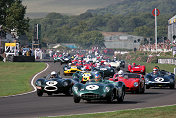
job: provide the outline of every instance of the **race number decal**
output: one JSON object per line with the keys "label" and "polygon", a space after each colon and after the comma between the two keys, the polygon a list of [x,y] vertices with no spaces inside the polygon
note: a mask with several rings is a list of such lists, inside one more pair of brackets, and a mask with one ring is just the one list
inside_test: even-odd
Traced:
{"label": "race number decal", "polygon": [[90,90],[96,90],[100,87],[97,85],[89,85],[85,87],[87,88],[85,89]]}
{"label": "race number decal", "polygon": [[154,79],[155,81],[159,82],[163,82],[164,80],[164,78],[158,77]]}
{"label": "race number decal", "polygon": [[45,83],[49,86],[53,86],[57,84],[57,81],[49,81]]}

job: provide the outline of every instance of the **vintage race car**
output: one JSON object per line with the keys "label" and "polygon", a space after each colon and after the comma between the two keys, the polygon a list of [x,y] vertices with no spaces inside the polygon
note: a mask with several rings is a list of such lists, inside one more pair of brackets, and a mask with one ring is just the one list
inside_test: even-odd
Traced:
{"label": "vintage race car", "polygon": [[125,83],[126,89],[127,92],[140,93],[144,93],[145,89],[145,80],[143,75],[134,73],[126,73],[122,76],[124,77],[119,77],[118,74],[114,74],[113,78],[108,79],[111,81],[115,81],[116,82],[121,81]]}
{"label": "vintage race car", "polygon": [[125,61],[124,60],[120,60],[120,67],[126,68],[125,67]]}
{"label": "vintage race car", "polygon": [[81,71],[81,67],[77,66],[79,67],[75,66],[72,66],[66,65],[63,67],[64,73],[64,75],[72,74],[76,72],[77,71]]}
{"label": "vintage race car", "polygon": [[120,70],[120,63],[122,62],[118,61],[112,61],[107,63],[111,65],[111,67],[112,67],[116,70]]}
{"label": "vintage race car", "polygon": [[104,73],[104,77],[113,77],[113,76],[115,73],[115,71],[113,67],[106,65],[102,65],[99,67],[94,67],[93,70],[96,71],[102,71]]}
{"label": "vintage race car", "polygon": [[37,94],[38,96],[42,96],[44,94],[42,93],[47,93],[49,95],[63,93],[66,95],[71,95],[72,93],[72,87],[74,83],[75,82],[70,79],[63,79],[63,78],[59,76],[55,78],[51,78],[50,76],[52,75],[49,75],[45,78],[41,78],[36,80],[35,84],[37,89]]}
{"label": "vintage race car", "polygon": [[[95,78],[95,73],[92,72],[91,74],[91,78],[90,79],[86,84],[78,83],[75,84],[72,89],[73,91],[73,98],[75,103],[79,103],[81,99],[89,101],[94,100],[106,100],[108,102],[113,102],[113,100],[117,99],[118,102],[123,102],[125,94],[125,84],[122,82],[114,82],[107,80],[103,80],[103,78],[101,77],[98,82]],[[95,81],[92,81],[93,80]]]}
{"label": "vintage race car", "polygon": [[71,62],[71,56],[63,56],[59,57],[60,56],[54,58],[54,63],[57,62],[61,62],[61,66],[63,63],[67,63]]}
{"label": "vintage race car", "polygon": [[145,76],[145,79],[146,89],[149,89],[151,87],[171,87],[169,88],[174,89],[175,87],[175,75],[173,73],[163,70],[159,70],[155,75],[153,72],[149,73]]}
{"label": "vintage race car", "polygon": [[146,72],[145,65],[138,65],[132,66],[134,65],[128,65],[128,71],[131,73],[139,73],[145,75]]}

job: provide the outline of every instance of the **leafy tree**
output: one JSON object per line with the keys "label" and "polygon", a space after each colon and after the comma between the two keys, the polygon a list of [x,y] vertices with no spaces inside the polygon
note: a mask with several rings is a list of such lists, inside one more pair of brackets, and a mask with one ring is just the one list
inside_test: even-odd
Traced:
{"label": "leafy tree", "polygon": [[79,38],[79,42],[77,43],[79,43],[81,47],[87,48],[91,48],[93,46],[97,46],[101,47],[104,46],[103,41],[103,37],[101,33],[97,31],[89,31],[91,32],[87,32],[80,34]]}
{"label": "leafy tree", "polygon": [[24,18],[25,16],[26,7],[22,5],[22,1],[20,0],[1,0],[0,3],[0,23],[6,31],[11,31],[12,29],[16,29],[17,33],[20,34],[24,34],[24,31],[27,31],[29,26],[29,20],[28,18]]}

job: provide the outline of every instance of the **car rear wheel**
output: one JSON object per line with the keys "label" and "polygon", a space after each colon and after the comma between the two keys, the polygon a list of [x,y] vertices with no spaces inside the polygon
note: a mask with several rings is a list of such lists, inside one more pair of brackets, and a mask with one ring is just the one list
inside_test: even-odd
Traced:
{"label": "car rear wheel", "polygon": [[107,98],[107,102],[110,103],[112,103],[114,98],[114,93],[110,93],[112,94]]}
{"label": "car rear wheel", "polygon": [[74,102],[77,103],[79,103],[81,99],[79,97],[75,96],[72,98],[74,98]]}
{"label": "car rear wheel", "polygon": [[146,85],[146,89],[149,89],[151,87],[148,85]]}
{"label": "car rear wheel", "polygon": [[48,93],[47,92],[48,96],[52,96],[52,93]]}
{"label": "car rear wheel", "polygon": [[174,89],[175,88],[175,84],[171,84],[173,85],[170,85],[170,89]]}
{"label": "car rear wheel", "polygon": [[37,90],[37,94],[40,98],[43,94],[43,91],[38,89]]}
{"label": "car rear wheel", "polygon": [[72,93],[72,88],[70,87],[65,93],[66,96],[70,96]]}
{"label": "car rear wheel", "polygon": [[118,103],[125,101],[124,100],[125,93],[125,89],[123,89],[122,94],[120,97],[118,95],[117,98]]}
{"label": "car rear wheel", "polygon": [[145,85],[144,85],[141,91],[141,93],[142,95],[145,91]]}

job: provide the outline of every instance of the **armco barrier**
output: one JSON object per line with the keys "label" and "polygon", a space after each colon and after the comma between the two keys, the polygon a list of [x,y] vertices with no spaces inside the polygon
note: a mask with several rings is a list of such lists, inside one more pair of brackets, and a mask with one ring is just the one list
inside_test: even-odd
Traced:
{"label": "armco barrier", "polygon": [[174,59],[158,59],[158,63],[165,64],[175,64],[176,66],[176,58],[172,58]]}
{"label": "armco barrier", "polygon": [[10,56],[9,59],[9,61],[14,62],[35,62],[35,56]]}

